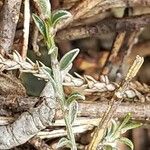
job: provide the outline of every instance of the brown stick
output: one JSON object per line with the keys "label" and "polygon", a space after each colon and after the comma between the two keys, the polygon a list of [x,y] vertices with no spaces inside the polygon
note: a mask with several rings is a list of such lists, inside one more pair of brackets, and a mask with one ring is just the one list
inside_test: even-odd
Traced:
{"label": "brown stick", "polygon": [[16,27],[19,17],[20,8],[22,1],[23,0],[5,0],[4,3],[4,4],[1,10],[0,15],[0,53],[3,54],[8,53],[11,49],[12,47],[15,34]]}
{"label": "brown stick", "polygon": [[121,0],[116,0],[112,2],[113,1],[107,0],[82,0],[82,1],[77,3],[77,5],[75,5],[71,8],[70,12],[72,13],[73,17],[61,22],[57,27],[57,30],[63,29],[65,28],[71,23],[76,20],[80,18],[87,13],[92,9],[97,6],[99,6],[98,9],[99,12],[103,12],[110,8],[117,7],[126,7],[143,6],[149,6],[150,4],[149,0],[137,0],[133,1],[125,0],[127,1]]}
{"label": "brown stick", "polygon": [[113,45],[113,47],[110,54],[108,59],[102,71],[102,75],[103,74],[107,75],[111,70],[113,64],[116,59],[120,49],[123,43],[126,33],[127,32],[122,32],[117,35]]}

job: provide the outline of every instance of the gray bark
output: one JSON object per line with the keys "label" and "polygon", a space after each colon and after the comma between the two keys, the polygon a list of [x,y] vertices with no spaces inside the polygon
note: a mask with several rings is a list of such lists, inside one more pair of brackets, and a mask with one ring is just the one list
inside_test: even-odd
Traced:
{"label": "gray bark", "polygon": [[55,114],[55,103],[56,101],[53,88],[50,82],[49,81],[41,94],[41,98],[42,102],[38,107],[28,111],[28,112],[23,113],[15,122],[9,125],[0,127],[0,149],[10,149],[17,146],[22,144],[26,142],[35,135],[41,130],[51,125],[53,119]]}

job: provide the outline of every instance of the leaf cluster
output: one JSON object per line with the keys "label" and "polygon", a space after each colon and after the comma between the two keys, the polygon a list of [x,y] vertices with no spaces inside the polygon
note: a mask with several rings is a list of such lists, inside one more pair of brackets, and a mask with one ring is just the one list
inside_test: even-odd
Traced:
{"label": "leaf cluster", "polygon": [[124,144],[125,144],[130,147],[131,150],[135,149],[134,148],[134,146],[132,142],[132,141],[125,137],[120,136],[127,131],[131,129],[137,128],[141,126],[142,125],[141,123],[133,122],[130,121],[131,115],[129,112],[122,121],[118,123],[117,121],[113,120],[112,119],[111,125],[108,129],[107,127],[106,133],[103,139],[102,146],[104,150],[117,150],[118,148],[117,143],[120,142]]}

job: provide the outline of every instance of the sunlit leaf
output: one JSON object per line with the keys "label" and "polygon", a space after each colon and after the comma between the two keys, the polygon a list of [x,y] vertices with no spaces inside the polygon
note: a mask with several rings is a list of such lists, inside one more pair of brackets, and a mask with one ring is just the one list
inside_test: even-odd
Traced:
{"label": "sunlit leaf", "polygon": [[60,10],[56,12],[52,15],[52,22],[53,26],[57,26],[56,25],[61,19],[65,19],[72,16],[70,12],[64,10]]}
{"label": "sunlit leaf", "polygon": [[132,142],[132,141],[127,138],[123,137],[122,137],[118,140],[121,142],[125,144],[130,147],[131,150],[135,149],[134,148],[134,146]]}
{"label": "sunlit leaf", "polygon": [[46,18],[49,17],[50,17],[51,12],[51,8],[50,1],[48,0],[38,0],[39,4],[41,8],[42,13]]}
{"label": "sunlit leaf", "polygon": [[77,101],[73,101],[69,106],[69,116],[70,124],[74,124],[73,123],[77,115],[78,108],[78,104]]}
{"label": "sunlit leaf", "polygon": [[60,70],[63,70],[67,68],[73,61],[78,54],[79,53],[79,49],[75,49],[73,50],[72,50],[65,54],[60,61]]}

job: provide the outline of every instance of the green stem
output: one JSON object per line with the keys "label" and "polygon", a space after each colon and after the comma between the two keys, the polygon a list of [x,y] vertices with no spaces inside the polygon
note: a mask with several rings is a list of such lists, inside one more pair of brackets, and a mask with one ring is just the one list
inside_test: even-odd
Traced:
{"label": "green stem", "polygon": [[57,85],[56,84],[57,92],[56,90],[59,101],[60,99],[61,108],[63,112],[64,116],[64,121],[65,119],[66,126],[68,137],[70,140],[72,144],[72,150],[77,150],[76,144],[75,142],[75,138],[73,133],[72,126],[70,123],[69,118],[69,114],[67,112],[64,104],[65,100],[65,96],[62,83],[62,78],[60,70],[59,65],[57,58],[57,53],[56,51],[52,52],[51,57],[51,65],[53,73],[53,76],[55,81]]}

